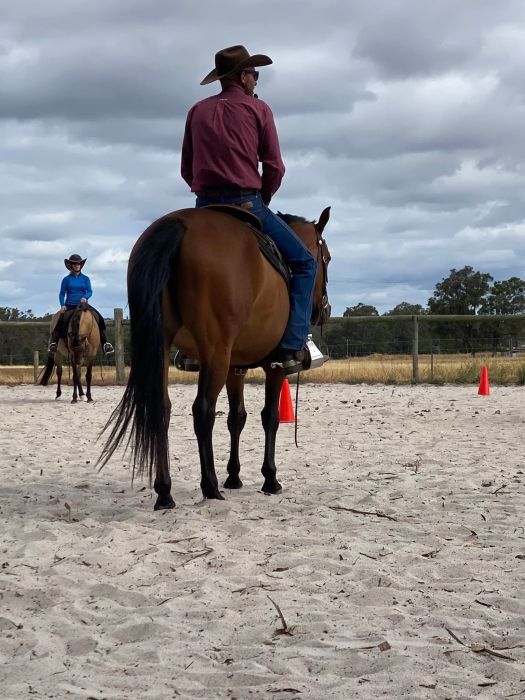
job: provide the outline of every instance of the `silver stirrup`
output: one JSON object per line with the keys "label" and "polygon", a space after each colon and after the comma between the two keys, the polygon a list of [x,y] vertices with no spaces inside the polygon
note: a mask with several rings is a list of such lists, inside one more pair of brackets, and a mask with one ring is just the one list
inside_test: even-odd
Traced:
{"label": "silver stirrup", "polygon": [[307,339],[306,348],[308,356],[305,360],[305,362],[309,362],[307,369],[313,369],[322,366],[327,358],[323,354],[317,347],[313,341],[313,338],[311,334],[309,334]]}
{"label": "silver stirrup", "polygon": [[[314,343],[312,334],[309,334],[305,345],[305,356],[302,362],[302,370],[313,369],[322,366],[327,358],[322,353]],[[269,366],[273,369],[277,367],[283,369],[283,362],[272,362]]]}

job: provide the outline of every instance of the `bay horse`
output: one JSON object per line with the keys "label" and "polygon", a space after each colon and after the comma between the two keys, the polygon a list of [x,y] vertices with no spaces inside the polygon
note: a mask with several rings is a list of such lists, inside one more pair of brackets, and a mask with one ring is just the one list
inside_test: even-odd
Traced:
{"label": "bay horse", "polygon": [[[89,403],[93,401],[91,393],[92,370],[98,348],[100,344],[100,334],[97,320],[87,305],[79,304],[71,313],[70,317],[66,321],[67,332],[66,339],[60,338],[56,352],[49,354],[47,362],[39,379],[39,385],[47,386],[56,365],[57,373],[57,388],[55,400],[59,399],[62,393],[61,388],[61,382],[63,367],[63,359],[69,356],[72,369],[73,381],[73,395],[71,403],[78,403],[78,398],[83,399],[84,393],[81,381],[81,371],[84,360],[86,367],[86,398]],[[51,323],[51,332],[60,318],[60,311],[53,316]]]}
{"label": "bay horse", "polygon": [[[102,432],[111,429],[98,461],[104,467],[131,427],[129,440],[134,467],[139,476],[147,472],[157,494],[154,510],[174,508],[169,465],[168,438],[171,404],[168,393],[169,352],[172,344],[188,357],[197,359],[200,367],[197,394],[192,409],[201,467],[201,487],[204,498],[222,500],[215,470],[212,437],[218,395],[226,383],[229,408],[227,423],[231,438],[231,448],[224,488],[240,489],[239,438],[247,417],[243,397],[244,377],[238,368],[262,366],[266,374],[264,407],[261,414],[265,437],[262,492],[277,494],[282,488],[276,477],[275,454],[276,433],[279,425],[278,403],[284,376],[283,370],[270,362],[271,356],[282,338],[289,315],[289,297],[286,281],[259,251],[257,238],[245,223],[222,211],[204,207],[178,210],[155,220],[137,240],[130,255],[127,281],[131,331],[131,367],[128,382],[122,398]],[[322,234],[331,213],[329,207],[322,212],[318,222],[310,222],[301,217],[281,215],[318,261],[313,298],[312,325],[321,325],[331,313],[327,293],[327,267],[331,256]]]}

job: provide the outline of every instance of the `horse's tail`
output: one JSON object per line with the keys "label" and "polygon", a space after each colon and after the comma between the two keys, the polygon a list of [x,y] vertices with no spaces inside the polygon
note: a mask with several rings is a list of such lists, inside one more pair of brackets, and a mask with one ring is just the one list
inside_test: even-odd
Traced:
{"label": "horse's tail", "polygon": [[47,386],[53,374],[54,369],[55,365],[54,353],[50,353],[45,366],[41,372],[38,378],[38,385]]}
{"label": "horse's tail", "polygon": [[167,455],[168,449],[167,431],[168,421],[164,404],[164,380],[163,359],[164,343],[161,312],[162,291],[169,279],[173,262],[186,229],[185,223],[180,218],[163,218],[135,250],[131,259],[128,272],[128,294],[131,334],[131,368],[126,388],[120,402],[110,417],[102,433],[112,425],[111,431],[98,461],[103,468],[123,439],[131,423],[131,430],[127,445],[131,445],[133,465],[140,477],[147,469],[151,481],[154,464]]}

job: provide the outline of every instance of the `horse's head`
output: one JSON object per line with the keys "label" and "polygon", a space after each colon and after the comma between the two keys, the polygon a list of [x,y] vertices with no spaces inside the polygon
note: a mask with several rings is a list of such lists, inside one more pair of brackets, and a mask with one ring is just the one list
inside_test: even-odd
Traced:
{"label": "horse's head", "polygon": [[67,335],[68,343],[68,348],[72,361],[76,364],[81,364],[83,355],[89,351],[90,345],[90,338],[95,324],[93,315],[86,304],[80,303],[69,320]]}
{"label": "horse's head", "polygon": [[318,326],[323,324],[330,318],[331,308],[328,298],[327,286],[328,280],[328,265],[331,259],[329,250],[322,233],[330,217],[330,207],[326,207],[322,212],[318,222],[312,222],[300,217],[279,213],[279,215],[295,232],[307,247],[315,258],[317,262],[317,270],[313,296],[311,323]]}

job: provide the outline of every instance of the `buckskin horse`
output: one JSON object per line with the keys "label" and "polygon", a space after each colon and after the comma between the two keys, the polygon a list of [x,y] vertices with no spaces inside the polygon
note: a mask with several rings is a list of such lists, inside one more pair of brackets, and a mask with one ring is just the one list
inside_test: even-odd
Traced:
{"label": "buckskin horse", "polygon": [[[66,322],[67,332],[65,339],[61,338],[56,352],[50,354],[38,383],[43,386],[47,386],[52,375],[55,365],[57,369],[57,383],[56,400],[61,397],[61,382],[63,366],[63,358],[69,356],[72,368],[73,382],[73,395],[71,403],[77,403],[78,395],[82,399],[84,395],[81,379],[81,372],[83,361],[85,361],[86,369],[86,398],[88,402],[92,402],[91,388],[92,370],[95,358],[100,342],[100,334],[97,320],[87,305],[81,304],[74,309]],[[55,327],[59,317],[59,312],[52,317],[51,330]]]}
{"label": "buckskin horse", "polygon": [[[156,220],[141,235],[131,252],[128,269],[128,295],[131,330],[131,367],[128,382],[122,398],[103,430],[111,429],[98,461],[103,467],[122,441],[131,423],[129,441],[134,467],[139,476],[147,472],[157,494],[155,510],[174,508],[169,467],[168,434],[171,406],[168,394],[169,349],[173,344],[188,357],[197,359],[200,365],[197,395],[192,408],[201,466],[201,490],[206,499],[222,499],[214,466],[212,436],[218,395],[226,383],[229,408],[227,423],[231,438],[231,448],[224,488],[240,489],[239,438],[247,417],[243,397],[244,377],[238,368],[262,366],[266,374],[264,407],[261,414],[265,437],[262,492],[277,494],[282,488],[276,477],[275,454],[276,433],[279,425],[278,404],[284,374],[282,369],[271,364],[271,356],[283,335],[289,314],[289,299],[286,281],[260,252],[257,238],[246,224],[229,214],[210,207],[175,211]],[[318,222],[310,222],[301,217],[282,215],[318,261],[313,298],[312,325],[320,325],[328,318],[330,311],[327,294],[327,267],[331,256],[322,234],[331,213],[329,207],[322,212]]]}

